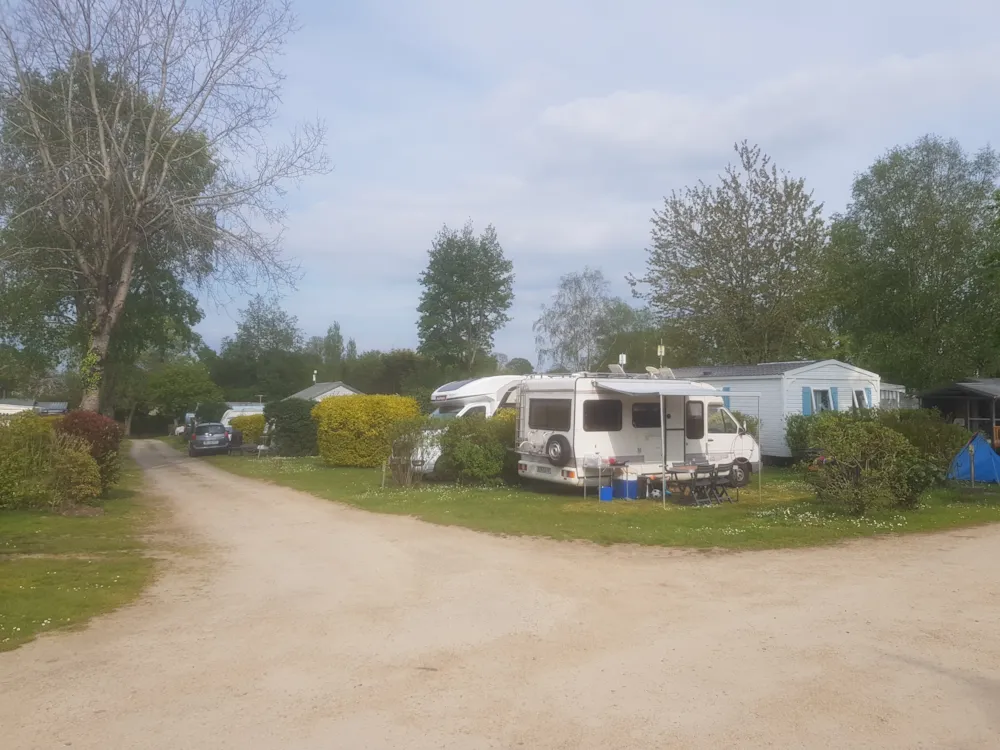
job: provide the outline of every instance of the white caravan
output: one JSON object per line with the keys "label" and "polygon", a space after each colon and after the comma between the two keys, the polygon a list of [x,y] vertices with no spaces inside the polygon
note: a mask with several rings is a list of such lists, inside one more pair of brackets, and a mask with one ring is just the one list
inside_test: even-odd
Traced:
{"label": "white caravan", "polygon": [[[430,416],[443,419],[451,419],[480,414],[487,418],[492,417],[500,408],[511,408],[515,406],[518,386],[525,376],[502,375],[452,382],[441,386],[432,393],[431,400],[436,407]],[[418,448],[414,457],[416,470],[423,474],[432,474],[441,452],[438,439],[442,431],[436,430],[431,432]]]}
{"label": "white caravan", "polygon": [[575,486],[596,486],[611,470],[625,468],[629,477],[662,477],[665,467],[707,463],[733,463],[732,480],[743,486],[760,467],[760,447],[725,407],[722,393],[710,385],[687,380],[668,379],[655,372],[648,375],[584,373],[535,379],[528,376],[519,387],[516,449],[519,455],[518,474],[524,477]]}
{"label": "white caravan", "polygon": [[261,415],[264,413],[264,405],[257,403],[237,403],[230,404],[230,408],[225,411],[220,420],[227,430],[231,428],[231,422],[233,418],[242,416]]}

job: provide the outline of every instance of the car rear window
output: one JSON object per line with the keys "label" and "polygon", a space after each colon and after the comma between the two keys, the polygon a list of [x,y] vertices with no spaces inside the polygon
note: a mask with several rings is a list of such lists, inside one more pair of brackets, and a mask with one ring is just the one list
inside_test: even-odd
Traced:
{"label": "car rear window", "polygon": [[195,428],[195,435],[218,435],[225,434],[225,428],[220,424],[212,424],[210,425],[201,425]]}

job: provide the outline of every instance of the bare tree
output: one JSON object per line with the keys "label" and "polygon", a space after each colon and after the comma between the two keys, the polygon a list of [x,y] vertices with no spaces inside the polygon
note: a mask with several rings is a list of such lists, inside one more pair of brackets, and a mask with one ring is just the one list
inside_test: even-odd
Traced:
{"label": "bare tree", "polygon": [[84,336],[82,346],[83,409],[98,410],[101,378],[118,323],[137,274],[144,268],[166,269],[186,283],[212,279],[245,287],[291,281],[295,269],[281,256],[282,184],[326,169],[321,125],[303,125],[283,145],[273,146],[269,137],[276,115],[283,76],[272,65],[296,25],[288,3],[257,0],[34,0],[0,7],[0,213],[4,234],[0,264],[36,273],[42,282],[58,287]]}
{"label": "bare tree", "polygon": [[540,369],[547,363],[552,366],[574,370],[593,370],[605,354],[601,337],[606,331],[608,315],[615,301],[610,292],[610,285],[600,270],[587,267],[581,272],[573,272],[562,276],[550,305],[543,305],[541,315],[533,326]]}

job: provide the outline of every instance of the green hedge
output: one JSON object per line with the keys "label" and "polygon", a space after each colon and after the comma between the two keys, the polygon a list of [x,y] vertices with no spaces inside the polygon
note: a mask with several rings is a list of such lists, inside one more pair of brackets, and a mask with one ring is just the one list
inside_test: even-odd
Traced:
{"label": "green hedge", "polygon": [[281,456],[310,456],[317,455],[317,426],[312,417],[312,411],[316,404],[309,400],[293,398],[267,404],[264,413],[266,420],[271,424],[272,450]]}
{"label": "green hedge", "polygon": [[82,438],[68,433],[54,430],[51,422],[30,411],[0,421],[0,509],[21,509],[64,508],[92,501],[100,495],[102,488],[100,466],[92,455],[91,444]]}
{"label": "green hedge", "polygon": [[811,431],[812,442],[822,455],[807,473],[807,477],[817,490],[817,497],[850,513],[859,515],[882,509],[916,507],[921,495],[935,480],[936,470],[904,436],[874,419],[857,418],[848,413],[827,412],[814,422]]}
{"label": "green hedge", "polygon": [[390,456],[394,425],[420,416],[419,404],[414,399],[395,395],[351,395],[325,398],[312,409],[312,416],[317,425],[317,440],[319,453],[325,463],[335,466],[356,467],[377,467]]}
{"label": "green hedge", "polygon": [[513,452],[515,433],[516,412],[512,409],[505,409],[488,419],[478,415],[451,420],[441,438],[441,455],[435,467],[435,474],[443,479],[465,483],[478,483],[500,481],[517,482],[517,454]]}
{"label": "green hedge", "polygon": [[266,421],[263,414],[253,414],[234,417],[230,420],[231,426],[241,432],[243,444],[255,446],[260,444],[265,429]]}

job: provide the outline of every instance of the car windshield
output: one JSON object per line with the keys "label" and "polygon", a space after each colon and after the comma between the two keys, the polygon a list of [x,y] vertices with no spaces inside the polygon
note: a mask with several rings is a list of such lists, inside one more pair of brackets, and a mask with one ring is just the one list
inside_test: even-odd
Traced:
{"label": "car windshield", "polygon": [[200,425],[195,429],[195,434],[199,436],[206,435],[221,435],[225,434],[225,428],[220,424],[210,424],[206,425]]}

